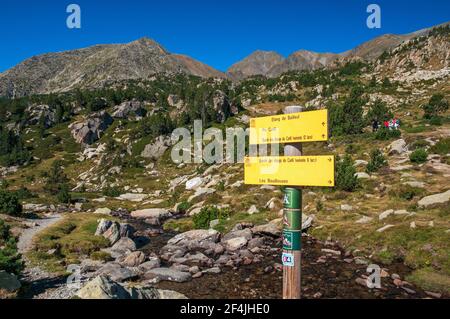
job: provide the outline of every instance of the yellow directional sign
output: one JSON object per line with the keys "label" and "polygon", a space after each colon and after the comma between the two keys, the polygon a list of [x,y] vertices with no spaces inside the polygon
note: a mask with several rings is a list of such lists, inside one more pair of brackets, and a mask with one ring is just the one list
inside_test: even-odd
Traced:
{"label": "yellow directional sign", "polygon": [[328,110],[320,110],[314,111],[256,118],[250,120],[250,144],[294,143],[322,141],[328,141]]}
{"label": "yellow directional sign", "polygon": [[301,186],[314,186],[333,187],[335,183],[334,174],[334,156],[288,156],[284,157],[247,157],[245,160],[245,184],[256,185],[278,185]]}

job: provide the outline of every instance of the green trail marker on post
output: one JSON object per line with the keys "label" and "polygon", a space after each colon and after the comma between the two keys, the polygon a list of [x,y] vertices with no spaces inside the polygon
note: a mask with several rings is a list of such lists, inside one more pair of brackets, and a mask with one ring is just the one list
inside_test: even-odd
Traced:
{"label": "green trail marker on post", "polygon": [[283,223],[284,227],[283,236],[283,249],[292,251],[301,249],[302,214],[301,208],[302,202],[302,191],[297,188],[285,188],[284,193],[284,206]]}
{"label": "green trail marker on post", "polygon": [[283,199],[284,208],[289,209],[299,209],[301,208],[302,198],[302,191],[296,188],[285,188],[284,191],[284,201]]}
{"label": "green trail marker on post", "polygon": [[301,229],[301,227],[302,213],[300,209],[296,210],[294,210],[284,209],[283,222],[284,228],[288,230],[296,230]]}

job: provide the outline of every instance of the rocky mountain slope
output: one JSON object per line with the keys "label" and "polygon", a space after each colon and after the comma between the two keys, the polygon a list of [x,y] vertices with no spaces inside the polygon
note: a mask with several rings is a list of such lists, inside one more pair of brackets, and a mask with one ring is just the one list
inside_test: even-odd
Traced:
{"label": "rocky mountain slope", "polygon": [[305,50],[301,50],[296,52],[295,52],[289,56],[282,62],[272,67],[265,75],[272,77],[280,76],[280,75],[289,71],[310,71],[326,67],[339,58],[339,55],[331,53],[318,53]]}
{"label": "rocky mountain slope", "polygon": [[[261,53],[258,51],[252,54],[248,57],[232,66],[227,73],[235,78],[243,79],[243,78],[254,75],[262,75],[270,77],[276,77],[289,71],[293,71],[314,70],[327,67],[336,67],[337,63],[344,63],[353,60],[375,61],[385,52],[395,48],[401,44],[409,40],[425,36],[433,29],[427,28],[410,34],[402,35],[386,34],[364,43],[351,50],[339,54],[335,53],[319,53],[306,50],[302,50],[292,53],[289,57],[280,59],[276,52],[270,52],[270,55],[278,57],[277,59],[271,59],[271,63],[268,68],[267,61],[263,59],[254,57],[260,57]],[[444,26],[449,23],[445,23],[438,26]]]}
{"label": "rocky mountain slope", "polygon": [[382,56],[382,59],[376,64],[375,71],[379,74],[390,74],[395,80],[402,81],[411,81],[430,80],[450,74],[450,43],[447,36],[436,30],[432,32],[432,36],[422,36],[409,39]]}
{"label": "rocky mountain slope", "polygon": [[366,42],[351,50],[343,53],[342,56],[346,58],[360,58],[364,60],[374,60],[378,58],[382,53],[395,47],[399,45],[403,42],[411,38],[411,36],[405,35],[396,35],[388,34],[376,38],[370,41]]}
{"label": "rocky mountain slope", "polygon": [[237,79],[242,79],[250,76],[259,75],[264,75],[268,73],[273,67],[282,63],[285,59],[279,54],[275,52],[271,51],[256,51],[241,61],[235,64],[229,68],[227,72],[232,78]]}
{"label": "rocky mountain slope", "polygon": [[79,87],[86,88],[97,88],[109,82],[134,79],[149,79],[154,75],[160,73],[182,73],[205,77],[226,77],[222,73],[189,57],[170,53],[157,43],[147,38],[143,38],[127,44],[109,45],[100,45],[89,48],[59,53],[53,53],[32,57],[0,75],[0,96],[10,96],[19,97],[38,93],[63,92]]}

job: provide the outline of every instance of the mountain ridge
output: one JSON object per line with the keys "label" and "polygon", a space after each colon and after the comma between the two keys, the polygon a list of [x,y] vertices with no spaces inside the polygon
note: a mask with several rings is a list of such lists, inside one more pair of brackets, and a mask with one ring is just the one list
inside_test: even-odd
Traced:
{"label": "mountain ridge", "polygon": [[137,40],[124,44],[95,45],[90,47],[53,53],[48,53],[31,57],[12,68],[0,74],[0,96],[19,97],[39,93],[64,92],[77,87],[96,88],[111,80],[123,80],[148,78],[159,73],[184,73],[204,77],[226,77],[223,73],[192,58],[182,55],[169,53],[162,45],[151,39],[144,37]]}
{"label": "mountain ridge", "polygon": [[[432,29],[448,25],[450,22],[446,22],[428,28],[424,28],[407,34],[385,34],[374,38],[368,41],[362,43],[354,48],[341,53],[325,52],[317,52],[303,49],[293,52],[289,56],[266,72],[254,73],[246,73],[245,71],[249,69],[254,70],[258,70],[258,65],[248,65],[249,59],[256,51],[233,65],[227,72],[229,75],[242,73],[244,75],[239,78],[239,81],[246,77],[254,75],[262,75],[272,77],[278,76],[287,71],[301,71],[306,70],[308,71],[331,65],[336,61],[345,62],[352,59],[361,59],[371,61],[376,59],[387,50],[392,49],[413,38],[427,35]],[[237,67],[243,66],[242,71]],[[274,51],[269,51],[272,52],[279,54]]]}
{"label": "mountain ridge", "polygon": [[134,41],[123,44],[100,44],[78,49],[38,55],[32,57],[7,70],[0,74],[0,96],[13,97],[20,97],[35,94],[45,94],[69,91],[75,88],[98,88],[111,81],[116,81],[138,79],[147,79],[159,73],[182,73],[207,78],[226,78],[236,81],[252,76],[259,75],[271,77],[275,77],[289,71],[308,71],[332,66],[336,63],[343,63],[356,59],[373,61],[386,51],[391,50],[405,42],[411,39],[425,35],[434,28],[450,24],[449,21],[436,26],[419,30],[405,35],[385,34],[363,43],[353,49],[340,53],[322,53],[306,50],[295,51],[286,58],[274,51],[257,50],[248,56],[232,65],[226,72],[222,72],[187,55],[169,52],[160,44],[154,40],[147,37],[142,37]]}

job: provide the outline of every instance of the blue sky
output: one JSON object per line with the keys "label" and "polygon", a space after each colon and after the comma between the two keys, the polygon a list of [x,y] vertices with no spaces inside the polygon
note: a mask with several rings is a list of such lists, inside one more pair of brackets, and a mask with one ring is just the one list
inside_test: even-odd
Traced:
{"label": "blue sky", "polygon": [[[321,52],[343,52],[379,35],[387,33],[408,33],[450,20],[450,0],[415,1],[411,0],[322,0],[311,1],[293,0],[190,0],[179,1],[171,0],[160,1],[146,0],[41,0],[37,1],[21,0],[2,0],[0,4],[0,72],[5,70],[34,55],[78,48],[105,43],[126,43],[145,36],[155,39],[171,52],[186,54],[220,70],[225,70],[231,65],[256,50],[274,50],[285,56],[299,49],[305,49]],[[79,31],[66,28],[66,7],[72,3],[80,4],[82,12],[82,27]],[[369,29],[366,25],[366,7],[372,3],[380,4],[382,12],[382,29]]]}

